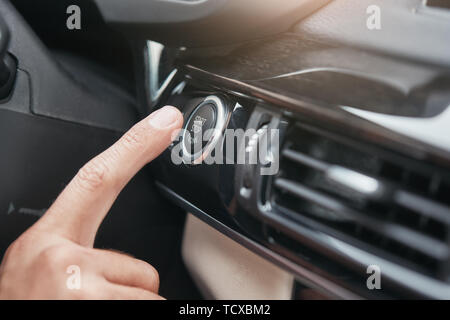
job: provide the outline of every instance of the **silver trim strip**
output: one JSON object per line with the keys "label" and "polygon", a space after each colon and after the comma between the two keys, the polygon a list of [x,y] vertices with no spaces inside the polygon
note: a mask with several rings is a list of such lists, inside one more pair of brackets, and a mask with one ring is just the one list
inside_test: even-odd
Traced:
{"label": "silver trim strip", "polygon": [[160,61],[162,53],[164,49],[163,45],[157,42],[153,41],[147,41],[147,57],[148,61],[147,66],[147,79],[149,90],[149,95],[150,101],[153,107],[157,103],[163,92],[168,86],[177,73],[177,69],[173,69],[171,72],[158,88],[159,79],[159,75]]}
{"label": "silver trim strip", "polygon": [[[342,258],[354,263],[362,267],[366,267],[370,265],[376,265],[380,267],[383,287],[383,279],[387,279],[403,288],[411,291],[411,293],[418,294],[422,297],[433,299],[450,299],[450,285],[431,278],[398,265],[348,244],[328,235],[313,230],[308,228],[304,230],[312,240],[316,241],[320,245],[324,245]],[[292,273],[302,282],[306,282],[323,291],[342,299],[363,299],[360,296],[312,272],[239,233],[217,220],[165,186],[161,182],[155,181],[156,185],[170,198],[205,222],[209,224],[216,229],[254,252]]]}
{"label": "silver trim strip", "polygon": [[260,244],[239,233],[206,213],[158,181],[155,181],[156,186],[168,197],[173,200],[200,219],[243,246],[280,267],[291,273],[301,282],[306,285],[315,288],[328,295],[334,296],[335,298],[351,300],[360,300],[362,297],[326,279],[315,273],[310,271],[303,267],[274,252]]}
{"label": "silver trim strip", "polygon": [[[206,104],[211,103],[216,106],[216,123],[214,129],[214,134],[203,149],[193,155],[187,150],[183,140],[182,145],[183,159],[185,163],[196,164],[200,164],[209,154],[221,137],[223,131],[226,127],[227,121],[227,116],[228,112],[224,104],[220,98],[216,96],[212,95],[205,98],[191,113],[189,117],[186,122],[186,126],[189,123],[192,117],[199,108]],[[185,127],[186,133],[188,129]],[[184,141],[184,135],[183,138]]]}

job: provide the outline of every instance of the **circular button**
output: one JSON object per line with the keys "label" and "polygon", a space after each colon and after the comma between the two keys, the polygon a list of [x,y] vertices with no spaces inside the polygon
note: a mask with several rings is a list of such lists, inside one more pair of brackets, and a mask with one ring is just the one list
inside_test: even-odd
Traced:
{"label": "circular button", "polygon": [[185,149],[191,154],[195,154],[203,150],[203,149],[208,143],[214,131],[209,129],[214,129],[216,124],[217,119],[217,108],[215,104],[210,102],[203,102],[192,112],[187,122],[185,129],[186,129],[184,139],[183,137]]}

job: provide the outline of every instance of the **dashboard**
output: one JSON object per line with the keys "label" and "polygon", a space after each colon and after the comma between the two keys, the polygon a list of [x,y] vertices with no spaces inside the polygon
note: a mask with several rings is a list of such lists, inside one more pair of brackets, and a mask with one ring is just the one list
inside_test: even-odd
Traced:
{"label": "dashboard", "polygon": [[[147,41],[146,64],[147,105],[153,110],[167,104],[179,107],[185,118],[185,130],[152,167],[158,187],[164,195],[201,220],[265,259],[294,275],[297,283],[317,290],[329,298],[450,298],[450,152],[448,134],[450,97],[449,50],[448,31],[450,27],[447,11],[423,6],[421,1],[382,1],[387,17],[386,28],[375,34],[369,31],[351,32],[359,20],[351,15],[368,5],[366,1],[334,1],[282,34],[231,46],[169,49],[152,41]],[[213,129],[215,133],[205,138],[195,152],[189,152],[197,121],[206,129]],[[368,269],[379,266],[383,277],[383,290],[370,290],[367,286]],[[264,163],[250,163],[238,160],[251,158],[256,151],[252,146],[266,139]],[[250,133],[229,146],[222,137],[230,130]],[[404,30],[392,29],[390,17],[403,24]],[[147,66],[157,64],[158,74]],[[179,155],[179,161],[174,161],[173,154]],[[223,162],[214,162],[220,156]]]}

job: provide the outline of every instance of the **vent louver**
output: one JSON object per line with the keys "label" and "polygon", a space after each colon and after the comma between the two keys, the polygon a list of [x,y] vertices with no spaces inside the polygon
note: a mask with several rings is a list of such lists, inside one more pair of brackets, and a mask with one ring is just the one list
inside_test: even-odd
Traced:
{"label": "vent louver", "polygon": [[280,157],[280,171],[269,186],[269,197],[273,210],[291,221],[309,226],[397,263],[440,280],[449,281],[450,269],[449,259],[450,219],[450,184],[449,171],[380,151],[331,135],[324,131],[304,125],[297,125],[288,131]]}

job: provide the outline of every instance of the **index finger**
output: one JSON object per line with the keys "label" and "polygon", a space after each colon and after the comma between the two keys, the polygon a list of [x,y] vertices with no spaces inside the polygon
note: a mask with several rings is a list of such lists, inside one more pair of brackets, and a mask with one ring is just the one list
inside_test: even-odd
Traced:
{"label": "index finger", "polygon": [[79,170],[77,174],[66,187],[46,213],[36,224],[33,228],[40,228],[52,233],[56,233],[79,244],[92,247],[97,230],[102,221],[120,192],[133,176],[146,164],[152,160],[168,147],[174,135],[182,126],[183,118],[180,112],[175,107],[167,106],[153,113],[135,125],[112,146],[91,160]]}

